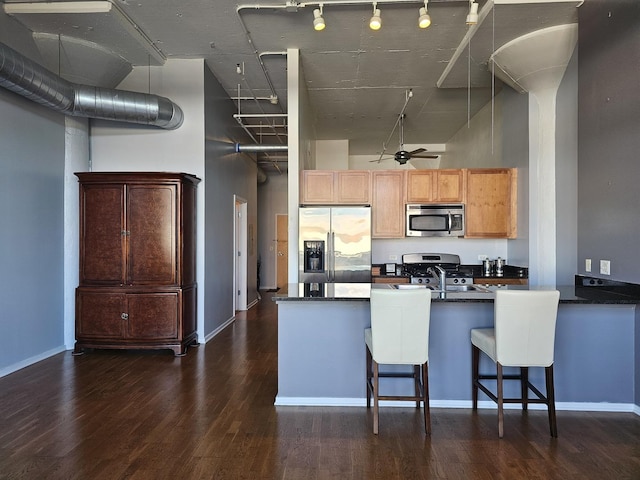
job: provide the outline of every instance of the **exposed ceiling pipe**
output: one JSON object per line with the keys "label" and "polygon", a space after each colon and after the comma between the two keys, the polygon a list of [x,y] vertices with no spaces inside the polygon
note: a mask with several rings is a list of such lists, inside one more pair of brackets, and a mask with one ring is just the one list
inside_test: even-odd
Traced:
{"label": "exposed ceiling pipe", "polygon": [[260,153],[265,152],[288,151],[288,145],[244,145],[236,144],[236,152],[256,152]]}
{"label": "exposed ceiling pipe", "polygon": [[181,126],[183,119],[183,113],[180,107],[167,98],[156,95],[76,84],[65,80],[0,42],[0,86],[42,105],[70,116],[96,118],[154,126],[166,129],[175,129]]}

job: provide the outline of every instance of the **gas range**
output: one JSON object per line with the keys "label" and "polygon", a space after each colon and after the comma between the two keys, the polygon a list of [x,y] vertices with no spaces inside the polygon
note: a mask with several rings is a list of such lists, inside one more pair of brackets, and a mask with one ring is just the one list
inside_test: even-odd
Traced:
{"label": "gas range", "polygon": [[443,268],[446,273],[446,285],[462,285],[473,284],[473,272],[471,268],[463,267],[460,264],[460,256],[453,254],[429,253],[411,254],[406,254],[402,256],[403,263],[402,268],[403,274],[410,276],[410,283],[415,284],[438,285],[439,281],[438,277],[429,272],[429,268],[437,265]]}

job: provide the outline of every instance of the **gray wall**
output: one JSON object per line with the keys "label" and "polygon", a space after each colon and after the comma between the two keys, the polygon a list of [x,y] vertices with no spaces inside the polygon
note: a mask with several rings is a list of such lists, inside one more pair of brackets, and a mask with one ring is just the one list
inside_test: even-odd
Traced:
{"label": "gray wall", "polygon": [[[287,190],[288,174],[270,174],[266,183],[258,185],[258,240],[260,260],[261,261],[260,284],[261,289],[276,288],[276,214],[282,214],[287,215]],[[289,252],[289,255],[295,255],[296,252]]]}
{"label": "gray wall", "polygon": [[[234,262],[234,194],[247,201],[248,227],[257,233],[257,166],[247,155],[235,153],[235,143],[250,143],[233,117],[235,110],[234,105],[206,65],[204,71],[205,105],[205,287],[205,333],[210,334],[232,318],[235,313],[233,307],[233,297],[235,288],[233,284]],[[248,281],[247,304],[257,300],[257,245],[248,245]]]}
{"label": "gray wall", "polygon": [[[638,252],[638,240],[640,236],[640,196],[637,191],[640,184],[640,165],[638,161],[640,149],[640,26],[640,3],[636,0],[590,0],[579,8],[579,88],[578,105],[580,124],[578,139],[578,267],[580,273],[584,273],[584,258],[592,258],[594,267],[592,275],[640,284],[640,256]],[[601,259],[611,260],[611,277],[600,275],[598,267]]]}
{"label": "gray wall", "polygon": [[64,267],[63,263],[64,243],[63,212],[64,186],[65,138],[64,117],[4,89],[0,90],[0,222],[3,226],[0,238],[0,263],[2,267],[2,285],[0,289],[0,376],[7,368],[29,363],[64,350],[63,307]]}

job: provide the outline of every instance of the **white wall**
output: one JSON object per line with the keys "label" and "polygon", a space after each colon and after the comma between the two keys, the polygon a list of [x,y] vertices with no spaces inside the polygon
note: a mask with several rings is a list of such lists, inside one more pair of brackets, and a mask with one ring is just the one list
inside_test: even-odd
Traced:
{"label": "white wall", "polygon": [[288,108],[289,111],[288,124],[288,197],[289,231],[288,243],[289,251],[289,267],[288,276],[289,282],[297,282],[298,274],[298,216],[299,194],[299,176],[303,169],[316,169],[316,134],[313,119],[313,113],[309,102],[308,93],[304,79],[304,74],[299,55],[299,49],[287,49],[287,58]]}
{"label": "white wall", "polygon": [[[205,210],[204,193],[205,189],[204,170],[204,60],[168,60],[163,67],[136,67],[132,72],[117,88],[155,94],[169,98],[181,107],[184,113],[184,123],[180,128],[170,131],[155,128],[97,120],[91,121],[91,163],[93,171],[170,171],[194,174],[203,180],[198,186],[197,207],[197,251],[196,260],[198,291],[205,292],[204,261],[204,217]],[[204,295],[198,294],[198,336],[201,341],[204,336]]]}
{"label": "white wall", "polygon": [[316,140],[315,144],[316,148],[316,169],[321,170],[347,170],[350,168],[349,163],[349,141],[345,139],[346,140]]}
{"label": "white wall", "polygon": [[87,171],[89,162],[89,120],[85,118],[65,117],[65,141],[64,200],[64,336],[66,349],[73,349],[75,341],[75,290],[79,283],[79,189],[78,178],[73,174],[76,172]]}

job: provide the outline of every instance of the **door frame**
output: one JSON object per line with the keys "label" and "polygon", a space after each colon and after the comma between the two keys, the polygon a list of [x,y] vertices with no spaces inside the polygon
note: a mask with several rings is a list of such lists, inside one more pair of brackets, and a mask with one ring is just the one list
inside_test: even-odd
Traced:
{"label": "door frame", "polygon": [[277,289],[279,287],[278,282],[278,262],[279,264],[278,255],[278,217],[287,217],[287,230],[286,234],[287,250],[287,257],[285,263],[285,270],[287,274],[287,280],[288,278],[288,273],[289,255],[290,255],[288,242],[289,220],[289,215],[286,213],[275,213],[275,243],[274,248],[275,252],[274,259],[274,284]]}
{"label": "door frame", "polygon": [[247,310],[247,285],[248,263],[247,256],[248,252],[247,239],[247,201],[241,197],[234,194],[234,209],[233,213],[234,223],[234,248],[233,253],[234,257],[233,262],[234,267],[233,284],[233,302],[234,312]]}

